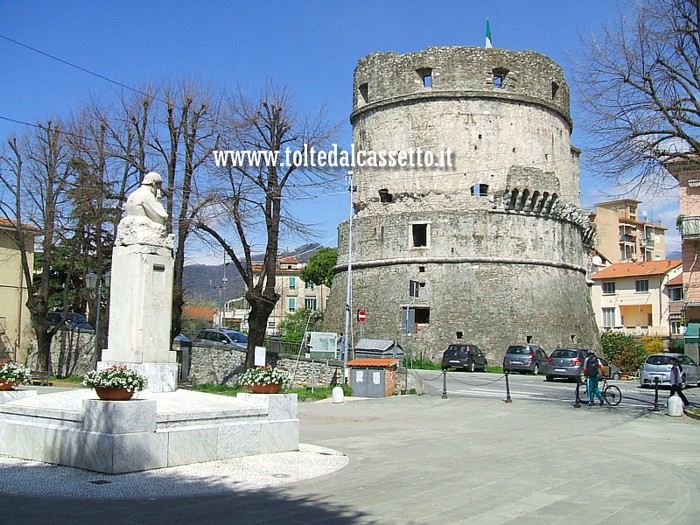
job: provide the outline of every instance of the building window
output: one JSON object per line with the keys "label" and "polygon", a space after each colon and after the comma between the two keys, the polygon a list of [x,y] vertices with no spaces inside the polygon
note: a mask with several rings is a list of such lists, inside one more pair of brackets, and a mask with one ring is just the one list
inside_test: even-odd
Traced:
{"label": "building window", "polygon": [[289,289],[292,290],[296,289],[296,277],[289,277]]}
{"label": "building window", "polygon": [[274,332],[276,326],[275,321],[268,321],[268,326],[267,324],[268,331],[273,332]]}
{"label": "building window", "polygon": [[290,297],[292,298],[288,298],[288,308],[289,312],[294,312],[296,308],[296,298]]}
{"label": "building window", "polygon": [[427,223],[418,223],[411,225],[411,240],[413,248],[421,248],[429,246],[429,229]]}
{"label": "building window", "polygon": [[558,83],[554,82],[551,83],[552,93],[552,99],[554,99],[556,97],[559,87]]}
{"label": "building window", "polygon": [[682,335],[681,332],[681,323],[680,319],[670,320],[671,334],[674,335]]}
{"label": "building window", "polygon": [[635,292],[641,293],[644,292],[648,292],[649,288],[649,281],[645,279],[646,280],[636,280],[635,283]]}
{"label": "building window", "polygon": [[405,334],[410,333],[416,333],[417,324],[430,324],[430,307],[422,307],[402,306],[400,312],[401,332]]}
{"label": "building window", "polygon": [[429,324],[430,320],[430,308],[426,307],[414,307],[415,315],[415,320],[416,324]]}
{"label": "building window", "polygon": [[613,308],[603,308],[603,328],[611,328],[615,326],[615,310],[614,306]]}
{"label": "building window", "polygon": [[506,79],[507,81],[508,70],[499,68],[493,70],[493,87],[500,89],[507,89],[507,84]]}
{"label": "building window", "polygon": [[361,97],[363,103],[368,103],[368,83],[364,83],[359,86],[359,93]]}
{"label": "building window", "polygon": [[602,287],[603,293],[606,294],[614,294],[616,290],[615,283],[616,282],[603,282]]}
{"label": "building window", "polygon": [[682,301],[683,299],[683,291],[682,286],[672,286],[674,287],[669,287],[668,292],[670,301]]}
{"label": "building window", "polygon": [[476,184],[471,187],[471,195],[479,197],[480,196],[487,196],[488,194],[488,185],[486,184]]}
{"label": "building window", "polygon": [[428,68],[418,69],[417,72],[422,81],[423,87],[428,88],[432,88],[432,69]]}
{"label": "building window", "polygon": [[315,311],[317,310],[317,299],[315,298],[305,298],[305,306],[304,306],[306,310]]}
{"label": "building window", "polygon": [[314,289],[314,283],[310,282],[305,282],[305,289],[315,290]]}

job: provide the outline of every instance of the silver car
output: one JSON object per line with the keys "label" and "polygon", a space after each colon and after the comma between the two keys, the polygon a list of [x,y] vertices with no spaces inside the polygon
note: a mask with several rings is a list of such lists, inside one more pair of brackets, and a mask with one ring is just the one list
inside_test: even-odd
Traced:
{"label": "silver car", "polygon": [[193,342],[217,345],[226,345],[241,349],[247,349],[248,339],[246,334],[234,330],[215,328],[209,328],[200,330]]}
{"label": "silver car", "polygon": [[652,354],[647,357],[642,367],[640,375],[640,383],[641,387],[653,387],[655,383],[655,379],[658,378],[660,386],[670,386],[670,381],[671,359],[676,356],[679,365],[682,369],[681,375],[684,386],[687,384],[700,386],[700,367],[687,355],[675,353],[665,353],[663,354]]}
{"label": "silver car", "polygon": [[582,380],[582,367],[587,355],[587,349],[577,348],[560,348],[554,350],[549,356],[547,360],[546,377],[546,381],[552,381],[556,378],[564,378],[570,381],[579,382]]}

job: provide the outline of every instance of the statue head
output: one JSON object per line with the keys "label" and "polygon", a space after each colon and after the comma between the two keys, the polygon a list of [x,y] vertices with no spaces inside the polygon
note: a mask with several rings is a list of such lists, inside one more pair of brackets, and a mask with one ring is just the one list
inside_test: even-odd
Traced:
{"label": "statue head", "polygon": [[162,177],[158,173],[154,172],[150,172],[145,175],[141,184],[145,186],[149,186],[158,187],[162,184]]}

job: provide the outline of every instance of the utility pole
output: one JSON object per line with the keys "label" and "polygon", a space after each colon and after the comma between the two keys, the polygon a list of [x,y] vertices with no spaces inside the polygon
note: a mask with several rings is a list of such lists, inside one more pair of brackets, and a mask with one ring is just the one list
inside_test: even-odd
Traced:
{"label": "utility pole", "polygon": [[354,211],[353,204],[353,199],[352,170],[348,171],[349,193],[349,202],[350,206],[349,211],[348,238],[348,253],[347,276],[346,301],[345,324],[345,338],[343,362],[343,382],[347,382],[347,366],[350,343],[350,319],[352,299],[352,223]]}

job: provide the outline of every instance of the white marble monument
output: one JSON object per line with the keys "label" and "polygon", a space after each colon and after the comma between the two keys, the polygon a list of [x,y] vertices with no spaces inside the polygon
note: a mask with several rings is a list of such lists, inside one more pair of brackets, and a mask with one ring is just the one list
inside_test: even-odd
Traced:
{"label": "white marble monument", "polygon": [[145,175],[142,186],[130,196],[126,205],[126,215],[120,223],[113,253],[108,346],[98,367],[124,364],[146,375],[150,386],[130,401],[100,401],[92,389],[79,389],[37,396],[36,391],[23,389],[17,392],[0,392],[0,454],[69,466],[110,474],[124,473],[266,453],[299,450],[299,426],[296,394],[240,394],[236,398],[176,389],[177,365],[174,351],[170,351],[170,335],[173,271],[172,238],[166,234],[165,223],[167,216],[159,199],[161,178],[157,173]]}
{"label": "white marble monument", "polygon": [[171,392],[177,389],[177,366],[176,352],[171,351],[170,336],[173,280],[172,235],[167,235],[165,225],[167,214],[160,201],[162,180],[159,174],[150,171],[144,178],[140,187],[129,196],[126,205],[126,216],[119,222],[112,262],[112,276],[110,290],[110,324],[107,349],[103,351],[99,369],[122,363],[138,371],[147,378],[150,392]]}

